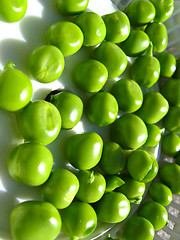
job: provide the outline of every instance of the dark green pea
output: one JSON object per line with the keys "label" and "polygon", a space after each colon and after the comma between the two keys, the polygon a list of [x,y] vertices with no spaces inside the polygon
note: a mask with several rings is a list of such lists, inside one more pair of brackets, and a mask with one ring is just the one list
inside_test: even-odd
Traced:
{"label": "dark green pea", "polygon": [[144,32],[140,30],[131,30],[129,37],[123,42],[120,45],[120,46],[127,56],[134,57],[140,55],[146,51],[149,46],[150,41],[148,35]]}
{"label": "dark green pea", "polygon": [[159,59],[160,65],[160,75],[163,77],[171,77],[174,73],[176,69],[176,60],[174,56],[170,53],[166,52],[164,52],[160,53],[157,57],[158,61]]}
{"label": "dark green pea", "polygon": [[84,11],[84,9],[85,11],[88,5],[89,1],[90,0],[56,0],[56,5],[61,14],[71,16],[71,15],[75,15],[80,13]]}
{"label": "dark green pea", "polygon": [[167,20],[172,14],[174,10],[174,1],[172,0],[150,0],[150,2],[152,2],[155,8],[156,12],[155,20],[159,22],[163,22]]}
{"label": "dark green pea", "polygon": [[177,60],[176,58],[176,70],[173,76],[175,78],[176,78],[180,79],[180,56]]}
{"label": "dark green pea", "polygon": [[178,133],[180,133],[180,107],[175,106],[171,106],[167,114],[164,118],[163,121],[163,125],[165,128],[167,130],[171,132]]}
{"label": "dark green pea", "polygon": [[176,164],[180,165],[180,151],[175,158],[175,162]]}
{"label": "dark green pea", "polygon": [[157,145],[161,139],[161,131],[159,127],[155,125],[151,124],[148,124],[146,125],[148,133],[148,137],[147,140],[143,146],[146,147],[153,147]]}
{"label": "dark green pea", "polygon": [[152,42],[153,46],[153,52],[158,53],[162,52],[166,49],[168,41],[167,29],[163,23],[156,22],[152,22],[146,27],[145,32],[149,37],[151,42]]}

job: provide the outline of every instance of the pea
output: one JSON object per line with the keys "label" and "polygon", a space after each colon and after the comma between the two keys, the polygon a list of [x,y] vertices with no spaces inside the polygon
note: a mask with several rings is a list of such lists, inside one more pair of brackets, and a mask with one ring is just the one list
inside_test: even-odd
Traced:
{"label": "pea", "polygon": [[120,117],[113,123],[110,131],[111,131],[111,140],[119,144],[123,149],[128,150],[134,150],[138,148],[144,144],[146,142],[147,138],[147,129],[145,123],[137,116],[133,114],[125,114]]}
{"label": "pea", "polygon": [[176,78],[180,79],[180,57],[176,59],[176,70],[173,76],[175,78]]}
{"label": "pea", "polygon": [[47,148],[42,145],[38,143],[27,143],[16,146],[12,151],[8,159],[8,169],[9,173],[13,179],[24,184],[31,186],[38,186],[44,183],[48,178],[51,172],[53,164],[53,157],[51,153]]}
{"label": "pea", "polygon": [[103,148],[102,155],[101,159],[99,163],[100,168],[107,174],[116,174],[123,170],[125,166],[126,160],[125,152],[123,150],[120,145],[114,142],[105,142]]}
{"label": "pea", "polygon": [[17,119],[18,125],[20,132],[26,141],[30,141],[42,143],[43,145],[47,145],[51,143],[51,142],[55,140],[59,133],[61,128],[61,117],[56,107],[52,104],[43,100],[36,100],[38,101],[31,102],[18,114],[18,118]]}
{"label": "pea", "polygon": [[54,240],[58,235],[61,229],[61,224],[62,224],[60,215],[57,209],[51,204],[47,202],[41,201],[27,201],[19,204],[15,206],[10,215],[10,222],[13,239],[18,240],[25,240],[23,239],[30,240],[38,239],[41,240]]}
{"label": "pea", "polygon": [[116,100],[112,94],[105,92],[99,92],[89,98],[86,104],[86,113],[89,120],[94,124],[101,127],[104,126],[106,126],[114,122],[117,117],[118,111],[118,104]]}
{"label": "pea", "polygon": [[160,204],[154,201],[148,201],[143,204],[140,209],[138,215],[145,218],[151,222],[153,226],[155,231],[162,229],[168,222],[168,214],[166,209]]}
{"label": "pea", "polygon": [[60,50],[56,47],[51,45],[44,45],[34,50],[29,56],[27,65],[28,71],[33,79],[43,83],[49,83],[54,81],[58,79],[61,75],[64,69],[64,59],[63,55]]}
{"label": "pea", "polygon": [[135,57],[142,54],[146,51],[149,46],[150,42],[148,35],[144,32],[140,30],[132,30],[131,29],[130,34],[126,40],[124,42],[120,43],[120,46],[127,56],[134,57]]}
{"label": "pea", "polygon": [[84,35],[84,40],[83,45],[88,47],[93,46],[94,46],[100,43],[105,39],[106,33],[106,27],[103,20],[97,13],[93,12],[83,12],[76,17],[74,21],[80,28],[82,31]]}
{"label": "pea", "polygon": [[129,20],[127,16],[124,12],[120,11],[115,11],[115,12],[101,16],[104,21],[106,26],[106,40],[114,43],[118,43],[122,42],[128,38],[130,31],[130,24]]}
{"label": "pea", "polygon": [[106,183],[105,179],[102,174],[99,173],[94,171],[93,171],[82,170],[77,173],[77,176],[79,180],[80,185],[79,190],[76,197],[81,201],[83,201],[89,203],[93,203],[98,201],[104,194],[106,187]]}
{"label": "pea", "polygon": [[82,46],[84,39],[83,33],[82,32],[80,28],[75,24],[71,22],[67,21],[61,21],[51,25],[48,29],[46,33],[46,42],[47,44],[56,46],[62,53],[65,57],[68,56],[72,55],[78,51]]}
{"label": "pea", "polygon": [[136,113],[145,123],[149,124],[153,124],[159,122],[167,113],[169,109],[169,105],[167,101],[163,96],[163,95],[158,92],[152,91],[144,94],[144,98],[143,103],[141,107]]}
{"label": "pea", "polygon": [[162,182],[170,188],[173,194],[180,194],[180,166],[175,163],[167,163],[161,167],[159,171],[159,176]]}
{"label": "pea", "polygon": [[108,193],[107,193],[96,203],[95,208],[95,212],[96,210],[98,220],[103,222],[110,223],[115,223],[123,221],[128,215],[130,211],[130,205],[129,201],[124,194],[117,192],[110,192]]}
{"label": "pea", "polygon": [[50,100],[51,103],[56,106],[57,110],[58,109],[61,116],[62,124],[62,129],[71,129],[77,125],[81,118],[83,113],[83,103],[81,99],[76,95],[72,93],[68,92],[60,92],[54,95],[51,95]]}
{"label": "pea", "polygon": [[129,219],[126,224],[125,227],[123,234],[124,239],[127,240],[145,240],[143,239],[149,240],[153,240],[155,234],[153,225],[146,219],[142,217],[138,216],[134,216],[130,218]]}
{"label": "pea", "polygon": [[77,239],[85,237],[92,233],[95,229],[97,225],[97,217],[96,213],[90,204],[89,204],[85,202],[74,202],[70,204],[70,206],[62,210],[61,214],[62,218],[62,226],[63,232],[67,235],[72,239]]}
{"label": "pea", "polygon": [[153,124],[148,124],[146,125],[148,133],[148,137],[144,145],[142,146],[147,147],[153,147],[155,146],[160,142],[161,138],[161,131],[159,127]]}
{"label": "pea", "polygon": [[80,13],[86,10],[87,6],[88,6],[89,0],[56,0],[56,4],[59,11],[64,15],[75,15]]}
{"label": "pea", "polygon": [[158,172],[158,164],[154,155],[150,152],[146,150],[141,149],[137,149],[131,153],[127,161],[127,169],[132,178],[136,180],[137,181],[141,181],[145,183],[149,182],[153,179],[154,179]]}
{"label": "pea", "polygon": [[160,53],[157,57],[158,61],[159,59],[160,65],[160,69],[161,67],[160,74],[163,77],[172,77],[172,76],[174,73],[176,69],[176,60],[174,56],[170,53],[166,52],[164,52]]}
{"label": "pea", "polygon": [[69,161],[74,167],[79,169],[82,170],[87,170],[92,168],[97,165],[100,160],[102,154],[103,142],[101,138],[97,133],[93,132],[84,132],[86,133],[78,134],[74,135],[69,138],[66,144],[66,151],[67,157]]}
{"label": "pea", "polygon": [[110,91],[111,93],[116,99],[118,103],[119,110],[125,112],[130,113],[134,112],[140,108],[142,104],[143,100],[143,94],[141,89],[139,85],[134,81],[130,79],[121,79],[116,82],[113,85]]}
{"label": "pea", "polygon": [[78,64],[73,73],[73,78],[76,85],[82,90],[88,92],[97,92],[102,89],[102,88],[106,82],[108,77],[108,72],[105,66],[100,62],[96,60],[92,59],[88,59],[83,62],[79,64]]}
{"label": "pea", "polygon": [[172,0],[150,0],[150,2],[152,2],[155,8],[156,12],[155,20],[161,22],[163,22],[167,20],[172,14],[174,10],[174,1]]}
{"label": "pea", "polygon": [[125,10],[125,12],[127,15],[130,21],[131,25],[136,26],[141,26],[145,25],[149,23],[154,19],[155,15],[155,8],[153,4],[152,3],[145,0],[138,0],[130,2]]}
{"label": "pea", "polygon": [[107,175],[106,178],[106,188],[105,193],[111,192],[117,188],[121,186],[125,183],[121,178],[115,175]]}
{"label": "pea", "polygon": [[173,198],[171,190],[167,186],[160,182],[154,182],[150,185],[149,189],[149,193],[152,199],[156,202],[157,202],[163,206],[166,206],[170,204],[171,203]]}
{"label": "pea", "polygon": [[73,200],[77,193],[79,188],[79,182],[76,176],[71,172],[65,169],[61,168],[58,168],[54,169],[46,183],[42,186],[41,191],[41,195],[45,201],[49,202],[54,205],[57,209],[63,209],[69,206]]}
{"label": "pea", "polygon": [[176,134],[172,132],[173,133],[169,133],[165,135],[162,139],[162,150],[166,155],[171,156],[175,156],[178,152],[179,150],[180,152],[180,137]]}
{"label": "pea", "polygon": [[166,129],[168,131],[176,133],[180,133],[180,107],[175,106],[171,106],[167,114],[163,119],[163,125]]}
{"label": "pea", "polygon": [[33,90],[31,81],[30,80],[24,73],[19,70],[14,68],[15,65],[12,62],[8,61],[8,62],[4,69],[0,73],[0,108],[1,108],[8,111],[13,111],[11,112],[17,111],[23,108],[30,102],[32,95]]}
{"label": "pea", "polygon": [[127,66],[127,58],[125,54],[120,47],[113,43],[108,41],[104,41],[95,49],[94,54],[94,58],[104,64],[108,71],[108,76],[109,78],[113,78],[117,77],[122,74],[125,70]]}

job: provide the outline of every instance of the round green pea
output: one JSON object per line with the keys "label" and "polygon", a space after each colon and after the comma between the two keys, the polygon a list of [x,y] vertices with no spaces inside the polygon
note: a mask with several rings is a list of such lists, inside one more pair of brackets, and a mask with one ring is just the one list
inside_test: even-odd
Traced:
{"label": "round green pea", "polygon": [[132,178],[136,180],[137,181],[141,181],[145,183],[149,182],[153,179],[154,179],[158,172],[158,164],[154,155],[150,152],[143,149],[137,149],[131,153],[127,161],[127,169]]}
{"label": "round green pea", "polygon": [[106,40],[115,43],[119,43],[124,41],[125,40],[126,40],[130,33],[130,24],[129,20],[127,16],[124,12],[120,11],[115,11],[115,12],[108,14],[102,16],[103,21],[105,22],[106,28]]}
{"label": "round green pea", "polygon": [[118,103],[119,110],[124,112],[131,113],[136,111],[141,107],[143,100],[143,94],[141,89],[139,85],[134,81],[130,79],[121,79],[116,82],[113,85],[110,91],[111,93],[116,99]]}
{"label": "round green pea", "polygon": [[11,232],[14,240],[32,240],[36,239],[41,240],[53,240],[57,237],[60,232],[62,223],[60,215],[57,209],[51,204],[47,202],[41,201],[27,201],[19,204],[15,206],[10,215],[10,220]]}
{"label": "round green pea", "polygon": [[153,240],[154,238],[155,233],[153,225],[146,219],[142,217],[138,216],[132,216],[127,222],[125,226],[125,228],[123,234],[124,240],[145,240],[143,239],[149,240]]}
{"label": "round green pea", "polygon": [[64,59],[63,55],[60,50],[56,47],[51,45],[44,45],[34,50],[30,55],[28,59],[27,66],[28,71],[32,78],[40,82],[45,83],[49,83],[54,81],[60,77],[64,69]]}
{"label": "round green pea", "polygon": [[105,24],[103,20],[97,13],[93,12],[83,12],[76,17],[74,21],[80,28],[82,31],[84,35],[84,40],[83,45],[88,47],[93,46],[94,46],[100,43],[105,39],[106,33],[106,28]]}
{"label": "round green pea", "polygon": [[151,4],[152,2],[155,8],[156,12],[155,20],[159,22],[163,22],[167,20],[172,14],[174,10],[174,1],[172,0],[150,0]]}
{"label": "round green pea", "polygon": [[111,140],[119,144],[123,149],[128,150],[134,150],[140,147],[146,142],[147,138],[147,129],[145,124],[142,119],[137,116],[133,114],[125,114],[120,117],[112,124],[111,131]]}
{"label": "round green pea", "polygon": [[53,164],[53,157],[51,153],[47,148],[42,145],[38,143],[27,143],[19,145],[12,150],[8,159],[8,170],[11,177],[15,180],[24,184],[31,186],[38,186],[44,183],[48,178],[51,172]]}
{"label": "round green pea", "polygon": [[41,191],[41,195],[44,200],[51,203],[52,204],[58,209],[63,209],[69,206],[73,200],[77,193],[79,188],[79,182],[76,176],[71,172],[65,169],[61,168],[57,168],[55,169],[54,169],[49,178],[47,182],[42,186]]}
{"label": "round green pea", "polygon": [[150,2],[145,0],[135,0],[137,1],[132,1],[130,2],[125,10],[125,12],[127,15],[130,21],[131,25],[136,26],[141,26],[145,25],[149,23],[154,19],[155,15],[156,14],[154,5]]}
{"label": "round green pea", "polygon": [[86,10],[87,6],[88,6],[89,0],[56,0],[56,5],[59,11],[64,15],[75,15],[80,13]]}
{"label": "round green pea", "polygon": [[173,106],[169,108],[169,110],[167,114],[163,119],[163,125],[167,131],[173,132],[176,133],[180,133],[180,107],[174,106]]}
{"label": "round green pea", "polygon": [[127,62],[127,58],[125,54],[120,47],[113,43],[108,41],[104,41],[95,49],[94,54],[94,58],[104,64],[108,71],[108,76],[109,78],[113,78],[117,77],[122,74],[125,70],[127,66],[128,60]]}
{"label": "round green pea", "polygon": [[118,104],[116,100],[112,94],[105,92],[99,92],[89,98],[86,104],[86,114],[89,120],[94,124],[101,127],[104,126],[106,126],[114,122],[117,117],[118,111]]}
{"label": "round green pea", "polygon": [[102,89],[102,88],[106,82],[108,77],[108,72],[105,66],[100,62],[94,59],[89,59],[77,65],[73,74],[73,78],[75,83],[78,87],[84,91],[89,92],[97,92]]}
{"label": "round green pea", "polygon": [[38,101],[31,102],[18,114],[18,118],[17,119],[18,125],[20,132],[26,141],[30,141],[42,143],[43,145],[47,145],[54,141],[58,135],[60,131],[61,127],[61,117],[57,108],[52,104],[43,100],[36,100]]}
{"label": "round green pea", "polygon": [[100,160],[102,153],[103,145],[103,141],[102,139],[97,133],[93,132],[84,132],[86,133],[78,134],[74,135],[69,138],[66,144],[66,151],[67,157],[69,161],[74,167],[79,169],[81,170],[85,170],[90,169],[97,165]]}
{"label": "round green pea", "polygon": [[82,46],[84,38],[83,34],[80,28],[75,24],[71,22],[67,21],[62,21],[55,23],[49,27],[49,28],[46,33],[46,40],[47,44],[56,46],[56,47],[60,49],[60,50],[64,56],[68,56],[72,55],[78,51]]}
{"label": "round green pea", "polygon": [[157,57],[158,61],[159,59],[160,65],[160,75],[163,77],[172,77],[172,76],[174,73],[176,69],[176,60],[174,56],[170,53],[166,52],[164,52],[160,53]]}
{"label": "round green pea", "polygon": [[167,186],[160,182],[154,182],[150,185],[149,190],[149,194],[154,201],[157,202],[163,206],[167,206],[168,205],[172,202],[173,198],[171,190]]}
{"label": "round green pea", "polygon": [[161,131],[159,127],[153,124],[148,124],[146,125],[148,133],[148,137],[144,145],[142,146],[147,147],[153,147],[155,146],[160,142],[161,138]]}
{"label": "round green pea", "polygon": [[68,92],[60,92],[54,95],[51,95],[50,102],[54,105],[55,105],[58,110],[59,110],[61,117],[62,125],[62,129],[71,129],[77,125],[81,118],[83,113],[83,103],[81,99],[76,95],[72,93]]}
{"label": "round green pea", "polygon": [[176,134],[172,132],[171,133],[167,133],[162,139],[162,143],[161,145],[163,153],[164,153],[169,156],[173,156],[172,157],[176,155],[180,149],[180,137]]}
{"label": "round green pea", "polygon": [[168,222],[168,214],[166,208],[160,204],[154,201],[148,201],[143,204],[140,209],[138,215],[145,218],[152,223],[153,226],[155,231],[162,229]]}
{"label": "round green pea", "polygon": [[99,164],[100,168],[107,174],[112,174],[110,175],[116,174],[123,170],[125,166],[126,162],[126,158],[125,153],[119,144],[118,144],[114,142],[105,142],[103,148],[102,156],[100,161]]}
{"label": "round green pea", "polygon": [[132,30],[131,29],[130,34],[126,40],[124,42],[120,43],[120,46],[127,56],[134,57],[140,55],[146,51],[149,46],[150,42],[148,35],[144,32],[140,30]]}
{"label": "round green pea", "polygon": [[144,94],[144,98],[143,103],[141,107],[136,113],[145,123],[149,124],[153,124],[159,122],[167,113],[169,109],[169,105],[167,100],[163,97],[163,95],[158,92],[152,91]]}
{"label": "round green pea", "polygon": [[162,23],[156,22],[152,22],[146,27],[145,32],[149,37],[149,38],[153,45],[153,51],[154,53],[158,53],[162,52],[166,49],[168,41],[168,38],[166,26]]}
{"label": "round green pea", "polygon": [[32,96],[33,90],[32,84],[30,80],[24,73],[17,69],[14,69],[14,64],[9,61],[5,67],[0,73],[0,108],[1,108],[8,111],[13,111],[11,112],[17,111],[25,107],[30,101]]}

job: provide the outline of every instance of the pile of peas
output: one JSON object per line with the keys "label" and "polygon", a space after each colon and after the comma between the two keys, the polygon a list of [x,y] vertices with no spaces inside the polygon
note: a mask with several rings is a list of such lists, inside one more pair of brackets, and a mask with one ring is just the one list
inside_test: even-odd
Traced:
{"label": "pile of peas", "polygon": [[[14,64],[9,61],[0,74],[0,108],[12,112],[17,112],[17,119],[18,127],[24,139],[24,143],[15,147],[10,154],[8,160],[8,170],[11,177],[15,180],[29,186],[41,186],[42,201],[26,201],[15,206],[10,215],[11,232],[14,240],[54,240],[61,231],[74,240],[83,238],[95,231],[98,221],[106,223],[118,223],[126,219],[129,214],[131,204],[140,204],[146,187],[146,183],[151,182],[158,174],[158,178],[150,185],[149,192],[151,200],[143,203],[136,216],[130,217],[125,225],[122,240],[152,240],[156,231],[163,228],[168,221],[168,214],[165,207],[171,203],[174,194],[180,194],[180,139],[178,135],[180,131],[180,59],[176,59],[172,54],[166,52],[168,40],[166,28],[163,23],[172,15],[174,9],[173,0],[164,1],[154,0],[133,0],[124,11],[118,11],[101,16],[93,12],[85,11],[88,5],[88,0],[56,0],[56,5],[62,15],[74,17],[69,21],[60,21],[50,26],[45,35],[46,44],[36,49],[28,56],[27,65],[29,76],[14,68]],[[92,53],[91,57],[77,65],[72,75],[74,84],[85,93],[91,93],[85,103],[76,95],[68,91],[54,91],[44,100],[31,101],[33,90],[29,77],[43,83],[49,83],[59,79],[65,67],[65,57],[73,55],[83,47],[89,47]],[[69,137],[66,143],[65,150],[69,163],[76,169],[75,173],[62,167],[53,169],[53,155],[46,146],[56,139],[61,129],[73,129],[81,119],[84,111],[90,122],[99,127],[110,126],[110,132],[111,140],[105,143],[97,132],[86,132]],[[23,18],[26,12],[27,0],[10,2],[5,0],[1,0],[0,7],[0,19],[7,22],[16,22]],[[159,168],[157,161],[150,149],[158,145],[161,139],[162,127],[168,132],[162,138],[162,153],[174,158],[174,163],[165,163]],[[126,69],[129,71],[129,77],[116,80]],[[111,80],[112,85],[109,91],[103,90],[107,80]],[[160,92],[152,91],[151,87],[158,82],[160,86]],[[131,56],[131,64],[127,61]],[[143,94],[144,89],[150,90]],[[106,239],[112,239],[109,235]]]}

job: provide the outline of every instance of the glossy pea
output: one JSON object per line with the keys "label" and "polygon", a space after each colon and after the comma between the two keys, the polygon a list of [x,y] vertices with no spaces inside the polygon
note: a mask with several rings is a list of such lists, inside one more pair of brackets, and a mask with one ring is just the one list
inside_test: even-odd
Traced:
{"label": "glossy pea", "polygon": [[97,13],[93,12],[83,12],[76,17],[74,21],[80,28],[82,31],[84,36],[84,40],[83,45],[88,47],[93,46],[94,46],[100,43],[105,39],[106,33],[106,27],[103,20],[102,19]]}
{"label": "glossy pea", "polygon": [[147,147],[153,147],[155,146],[160,142],[161,138],[161,131],[159,127],[153,124],[146,124],[147,129],[148,133],[148,137],[144,145],[142,146]]}
{"label": "glossy pea", "polygon": [[104,64],[108,71],[108,76],[109,78],[113,78],[117,77],[122,74],[125,70],[127,66],[127,58],[125,54],[121,48],[115,44],[111,42],[107,41],[103,41],[95,50],[94,53],[93,58],[99,61]]}
{"label": "glossy pea", "polygon": [[143,100],[143,94],[141,89],[139,85],[134,81],[130,79],[121,79],[116,82],[113,85],[110,91],[111,93],[116,99],[118,103],[119,110],[124,112],[131,113],[136,111],[141,107]]}
{"label": "glossy pea", "polygon": [[172,0],[150,0],[151,4],[152,2],[155,8],[156,12],[155,20],[161,22],[163,22],[167,20],[172,14],[174,10],[174,1]]}
{"label": "glossy pea", "polygon": [[88,6],[89,0],[56,0],[56,5],[58,9],[63,15],[67,15],[69,16],[78,14],[86,10],[87,6]]}
{"label": "glossy pea", "polygon": [[119,11],[115,11],[115,12],[101,16],[104,21],[106,26],[106,40],[115,43],[119,43],[124,41],[125,40],[126,40],[130,33],[130,24],[129,20],[127,16],[124,12]]}
{"label": "glossy pea", "polygon": [[167,130],[171,132],[178,133],[180,133],[180,107],[175,106],[171,106],[173,107],[170,107],[168,112],[167,114],[163,119],[163,125],[165,128]]}
{"label": "glossy pea", "polygon": [[161,67],[160,74],[163,77],[172,77],[172,76],[174,73],[176,69],[176,60],[174,56],[170,53],[166,52],[164,52],[160,53],[157,57],[158,61],[159,59],[160,65],[160,69]]}
{"label": "glossy pea", "polygon": [[59,21],[61,22],[57,22],[51,25],[48,29],[45,36],[47,44],[56,46],[56,47],[60,49],[60,50],[64,56],[68,56],[72,55],[78,51],[82,46],[84,38],[83,34],[80,28],[75,24],[71,22],[67,21]]}
{"label": "glossy pea", "polygon": [[174,157],[173,156],[177,155],[177,154],[180,150],[180,137],[176,134],[172,132],[171,133],[167,133],[162,139],[162,143],[161,145],[163,153],[164,153],[169,156],[170,156]]}

